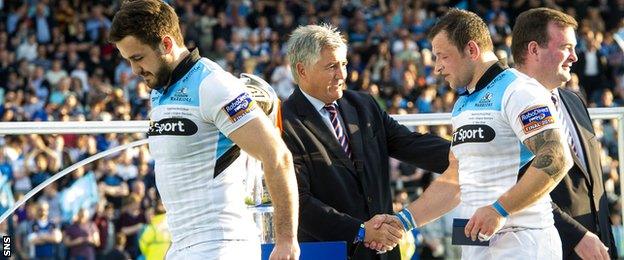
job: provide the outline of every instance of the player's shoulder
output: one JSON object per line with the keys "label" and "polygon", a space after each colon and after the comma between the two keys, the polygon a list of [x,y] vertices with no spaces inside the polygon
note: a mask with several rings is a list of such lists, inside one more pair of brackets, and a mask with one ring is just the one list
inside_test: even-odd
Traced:
{"label": "player's shoulder", "polygon": [[243,83],[240,79],[236,77],[231,73],[223,69],[216,63],[206,58],[199,59],[200,66],[199,68],[202,72],[200,77],[198,80],[199,87],[210,92],[214,94],[218,94],[220,92],[227,93],[235,90],[242,89]]}
{"label": "player's shoulder", "polygon": [[201,76],[202,80],[205,79],[209,79],[218,83],[224,81],[231,80],[232,74],[226,71],[216,63],[206,58],[203,58],[198,61],[198,69],[202,71]]}
{"label": "player's shoulder", "polygon": [[549,91],[540,83],[535,79],[531,77],[526,74],[515,69],[512,68],[507,71],[514,74],[516,78],[514,80],[510,85],[510,91],[533,92],[540,93]]}

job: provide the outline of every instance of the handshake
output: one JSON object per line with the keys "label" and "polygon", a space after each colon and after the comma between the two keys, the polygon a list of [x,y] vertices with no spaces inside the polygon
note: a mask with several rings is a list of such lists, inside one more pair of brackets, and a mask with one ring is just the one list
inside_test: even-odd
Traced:
{"label": "handshake", "polygon": [[385,214],[379,214],[364,223],[365,235],[363,242],[366,247],[379,252],[377,253],[384,253],[393,249],[398,244],[405,232],[404,226],[397,216]]}

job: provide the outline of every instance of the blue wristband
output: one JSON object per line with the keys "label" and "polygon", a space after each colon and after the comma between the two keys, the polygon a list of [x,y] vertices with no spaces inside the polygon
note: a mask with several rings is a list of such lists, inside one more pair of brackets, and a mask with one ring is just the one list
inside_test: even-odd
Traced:
{"label": "blue wristband", "polygon": [[497,212],[498,213],[503,217],[505,217],[509,216],[509,214],[502,206],[499,201],[496,201],[496,202],[492,204],[492,206]]}
{"label": "blue wristband", "polygon": [[363,222],[360,226],[356,239],[355,238],[354,243],[356,243],[364,241],[365,237],[365,226]]}
{"label": "blue wristband", "polygon": [[403,217],[400,212],[396,214],[398,215],[397,216],[400,221],[401,221],[403,226],[406,231],[409,230],[409,225]]}
{"label": "blue wristband", "polygon": [[411,214],[407,208],[404,208],[404,209],[397,213],[396,215],[402,223],[404,228],[406,231],[410,231],[416,227],[416,223],[415,223],[413,218]]}

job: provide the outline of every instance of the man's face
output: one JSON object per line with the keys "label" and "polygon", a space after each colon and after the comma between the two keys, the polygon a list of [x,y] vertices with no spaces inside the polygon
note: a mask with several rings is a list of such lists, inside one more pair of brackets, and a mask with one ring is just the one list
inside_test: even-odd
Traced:
{"label": "man's face", "polygon": [[572,64],[578,60],[575,51],[575,47],[577,43],[575,34],[573,28],[568,26],[564,28],[560,27],[553,23],[549,23],[547,29],[549,37],[549,43],[545,46],[540,46],[539,59],[538,66],[540,66],[539,72],[542,73],[540,82],[548,87],[558,87],[571,79],[571,73],[570,71]]}
{"label": "man's face", "polygon": [[299,74],[300,86],[305,92],[327,104],[331,103],[342,97],[343,91],[345,84],[347,59],[346,57],[347,51],[345,47],[333,49],[326,47],[321,50],[321,54],[319,60],[314,64],[308,67],[304,65],[305,75]]}
{"label": "man's face", "polygon": [[474,69],[468,55],[464,54],[463,50],[458,50],[456,46],[452,44],[448,38],[448,35],[446,31],[440,31],[432,40],[432,49],[435,56],[435,73],[442,76],[449,84],[451,88],[455,89],[459,87],[466,87],[472,80]]}
{"label": "man's face", "polygon": [[47,218],[49,210],[49,208],[48,204],[41,204],[38,209],[37,214],[39,219],[42,219]]}
{"label": "man's face", "polygon": [[148,45],[143,43],[133,36],[127,36],[115,44],[123,57],[128,60],[132,68],[133,73],[143,77],[147,84],[151,89],[162,87],[168,83],[173,69],[171,65],[167,63],[164,57],[159,50],[155,49]]}

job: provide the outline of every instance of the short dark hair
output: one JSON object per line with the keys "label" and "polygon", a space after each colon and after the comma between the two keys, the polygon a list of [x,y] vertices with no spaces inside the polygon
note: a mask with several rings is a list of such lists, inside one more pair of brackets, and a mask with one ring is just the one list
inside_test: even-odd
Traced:
{"label": "short dark hair", "polygon": [[528,43],[535,41],[540,46],[545,46],[549,43],[548,24],[552,22],[558,26],[563,28],[567,27],[571,27],[576,30],[578,26],[577,21],[571,16],[560,11],[543,7],[528,10],[520,14],[516,19],[512,34],[512,43],[511,48],[515,64],[524,64],[526,57]]}
{"label": "short dark hair", "polygon": [[452,8],[443,16],[439,20],[431,29],[428,36],[430,40],[443,31],[447,32],[448,38],[461,52],[469,41],[475,41],[480,48],[491,51],[493,50],[493,45],[487,25],[478,15],[473,12]]}
{"label": "short dark hair", "polygon": [[109,35],[109,41],[115,43],[120,41],[127,36],[132,36],[155,49],[159,46],[161,40],[164,35],[171,35],[177,44],[182,45],[184,44],[179,24],[179,19],[173,8],[161,0],[125,0],[113,19]]}

